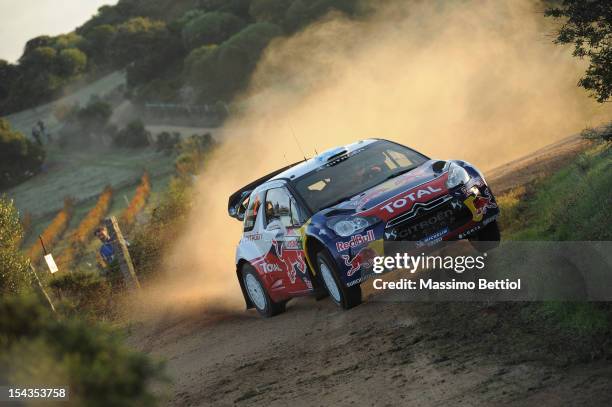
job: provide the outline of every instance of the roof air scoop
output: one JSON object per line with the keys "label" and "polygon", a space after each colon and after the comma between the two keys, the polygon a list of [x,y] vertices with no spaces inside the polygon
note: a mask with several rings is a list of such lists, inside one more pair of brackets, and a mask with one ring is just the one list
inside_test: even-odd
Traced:
{"label": "roof air scoop", "polygon": [[438,161],[437,161],[432,164],[432,168],[435,173],[441,173],[444,169],[447,163],[445,162],[447,161],[440,160]]}
{"label": "roof air scoop", "polygon": [[343,150],[339,152],[333,155],[332,155],[326,159],[327,162],[331,161],[348,153],[348,151],[347,150]]}
{"label": "roof air scoop", "polygon": [[344,148],[340,147],[339,148],[335,148],[324,152],[317,156],[316,159],[322,162],[327,162],[331,161],[348,153],[348,150]]}

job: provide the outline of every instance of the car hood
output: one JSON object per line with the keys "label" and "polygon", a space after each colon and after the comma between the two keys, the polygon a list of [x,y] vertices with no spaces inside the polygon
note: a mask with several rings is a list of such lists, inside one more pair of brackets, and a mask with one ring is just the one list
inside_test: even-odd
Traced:
{"label": "car hood", "polygon": [[327,216],[333,215],[331,212],[340,212],[351,211],[360,212],[367,211],[385,202],[391,198],[397,195],[428,183],[442,176],[445,172],[441,171],[436,172],[432,166],[440,160],[429,160],[413,170],[407,173],[391,179],[362,192],[341,203],[336,205],[326,212]]}

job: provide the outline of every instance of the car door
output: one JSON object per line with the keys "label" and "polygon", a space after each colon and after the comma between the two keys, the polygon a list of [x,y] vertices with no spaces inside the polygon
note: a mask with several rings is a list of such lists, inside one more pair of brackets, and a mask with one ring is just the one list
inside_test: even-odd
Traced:
{"label": "car door", "polygon": [[285,187],[276,187],[266,191],[264,207],[264,227],[263,238],[270,243],[270,254],[266,256],[267,262],[266,266],[270,276],[275,279],[271,283],[272,290],[294,295],[312,291],[312,285],[303,249],[303,236],[301,232],[303,213],[290,193]]}

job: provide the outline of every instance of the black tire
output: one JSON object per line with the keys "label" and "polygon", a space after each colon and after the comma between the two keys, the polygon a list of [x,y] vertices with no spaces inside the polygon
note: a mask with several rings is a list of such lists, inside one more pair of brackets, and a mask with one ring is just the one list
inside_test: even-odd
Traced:
{"label": "black tire", "polygon": [[475,249],[481,252],[485,252],[494,249],[498,247],[500,242],[501,236],[499,228],[497,221],[493,221],[484,227],[473,237],[469,239],[471,243]]}
{"label": "black tire", "polygon": [[323,251],[317,254],[317,269],[323,283],[330,297],[336,304],[344,309],[349,309],[361,304],[362,300],[361,289],[359,284],[351,287],[347,287],[341,282],[336,264],[330,257],[327,252]]}
{"label": "black tire", "polygon": [[[262,317],[269,318],[284,312],[286,308],[286,301],[275,303],[270,297],[260,279],[256,270],[249,264],[245,264],[241,270],[242,278],[246,294],[249,298],[250,302]],[[261,297],[256,299],[249,289],[249,285],[253,288],[252,284],[258,284],[261,291]]]}

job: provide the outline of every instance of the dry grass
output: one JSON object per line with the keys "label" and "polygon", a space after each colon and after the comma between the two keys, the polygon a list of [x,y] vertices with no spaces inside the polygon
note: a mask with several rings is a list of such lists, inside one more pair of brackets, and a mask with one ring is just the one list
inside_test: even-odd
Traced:
{"label": "dry grass", "polygon": [[149,175],[145,172],[141,178],[141,182],[137,189],[135,194],[128,206],[121,216],[120,223],[123,227],[128,228],[133,224],[136,217],[143,209],[149,196],[151,191],[151,187]]}
{"label": "dry grass", "polygon": [[[67,198],[64,203],[64,207],[54,218],[47,228],[42,232],[41,236],[47,250],[50,251],[53,245],[63,234],[67,228],[73,212],[73,201]],[[33,243],[27,252],[27,257],[35,264],[41,260],[43,253],[43,249],[40,243],[38,241]]]}
{"label": "dry grass", "polygon": [[88,212],[80,223],[71,234],[66,247],[58,258],[57,263],[60,268],[67,271],[80,256],[95,227],[99,224],[109,209],[113,194],[112,188],[107,186],[99,198],[95,206]]}

